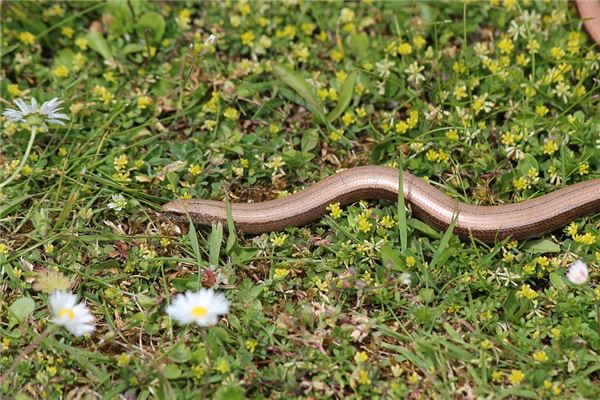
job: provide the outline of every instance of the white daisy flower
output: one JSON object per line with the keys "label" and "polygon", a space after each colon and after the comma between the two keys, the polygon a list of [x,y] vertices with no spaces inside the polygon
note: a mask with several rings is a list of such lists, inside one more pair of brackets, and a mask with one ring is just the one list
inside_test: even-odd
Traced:
{"label": "white daisy flower", "polygon": [[94,319],[87,306],[83,303],[77,304],[77,297],[73,294],[63,291],[54,291],[49,298],[49,302],[53,315],[52,321],[56,324],[64,327],[70,332],[76,336],[80,336],[91,332],[95,329],[93,324]]}
{"label": "white daisy flower", "polygon": [[582,260],[577,260],[570,266],[566,276],[569,281],[576,285],[581,285],[587,282],[589,277],[589,273],[587,265]]}
{"label": "white daisy flower", "polygon": [[226,314],[229,310],[229,303],[223,294],[216,293],[211,289],[202,288],[200,291],[195,293],[188,291],[184,294],[177,295],[166,309],[167,314],[174,319],[180,324],[188,324],[194,322],[200,326],[208,326],[216,324],[218,320],[217,316]]}
{"label": "white daisy flower", "polygon": [[65,123],[61,120],[69,120],[68,116],[63,113],[58,113],[63,109],[59,106],[64,102],[56,98],[45,102],[38,108],[37,100],[33,97],[30,104],[28,104],[22,99],[13,100],[19,110],[8,108],[2,113],[12,122],[26,122],[27,120],[33,125],[38,125],[46,129],[48,129],[46,123],[53,123],[65,126]]}

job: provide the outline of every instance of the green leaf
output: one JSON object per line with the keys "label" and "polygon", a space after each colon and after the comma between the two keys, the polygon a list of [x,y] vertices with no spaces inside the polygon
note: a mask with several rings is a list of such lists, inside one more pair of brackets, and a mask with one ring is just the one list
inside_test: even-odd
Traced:
{"label": "green leaf", "polygon": [[209,251],[209,261],[210,265],[215,266],[219,266],[219,259],[220,251],[222,243],[223,235],[223,227],[220,223],[216,224],[212,223],[212,230],[208,237]]}
{"label": "green leaf", "polygon": [[29,297],[24,297],[18,299],[12,303],[8,310],[9,312],[9,318],[10,320],[9,327],[13,327],[15,325],[24,321],[28,316],[32,314],[35,309],[35,302]]}
{"label": "green leaf", "polygon": [[309,129],[304,132],[301,141],[301,151],[304,153],[310,152],[312,150],[318,145],[319,141],[319,134],[318,130],[314,129]]}
{"label": "green leaf", "polygon": [[231,205],[227,196],[225,200],[226,204],[227,226],[228,235],[226,249],[226,254],[230,254],[237,245],[237,236],[233,219]]}
{"label": "green leaf", "polygon": [[398,254],[396,250],[392,248],[389,244],[386,244],[381,247],[380,252],[380,256],[383,264],[386,268],[397,271],[406,271],[405,264]]}
{"label": "green leaf", "polygon": [[156,44],[161,40],[164,34],[166,25],[164,19],[160,13],[150,11],[143,14],[139,19],[136,26],[136,30],[138,31],[138,35],[142,38],[146,38],[145,30],[149,30],[152,35],[148,35],[150,43]]}
{"label": "green leaf", "polygon": [[240,387],[236,385],[230,385],[228,386],[223,386],[219,387],[215,393],[214,400],[245,400],[245,391]]}
{"label": "green leaf", "polygon": [[170,349],[168,353],[171,360],[176,363],[184,363],[188,361],[192,358],[192,353],[188,347],[186,347],[184,343],[177,343],[174,347]]}
{"label": "green leaf", "polygon": [[87,34],[88,43],[91,49],[92,49],[101,55],[105,60],[109,60],[113,59],[112,53],[105,39],[100,32],[92,31]]}
{"label": "green leaf", "polygon": [[169,364],[164,368],[163,373],[164,377],[169,380],[173,380],[179,378],[181,375],[181,369],[175,364]]}
{"label": "green leaf", "polygon": [[197,265],[200,270],[202,262],[202,261],[199,242],[198,239],[194,224],[191,218],[190,217],[189,226],[189,230],[188,237],[190,241],[190,244],[193,250]]}
{"label": "green leaf", "polygon": [[436,230],[423,222],[419,220],[414,218],[411,218],[407,220],[407,225],[435,239],[440,238],[440,233]]}
{"label": "green leaf", "polygon": [[356,34],[356,33],[349,36],[347,40],[347,43],[349,51],[354,54],[355,58],[363,58],[366,54],[369,47],[369,38],[365,33]]}
{"label": "green leaf", "polygon": [[323,112],[323,106],[314,94],[312,89],[305,80],[300,77],[297,73],[285,67],[275,63],[273,63],[272,69],[275,76],[295,91],[305,102],[305,106],[322,122],[326,122],[327,120]]}
{"label": "green leaf", "polygon": [[561,251],[560,246],[556,243],[548,239],[540,239],[536,240],[532,240],[527,242],[523,247],[524,250],[529,251],[533,253],[558,253]]}
{"label": "green leaf", "polygon": [[556,273],[552,272],[549,276],[550,281],[553,287],[560,290],[561,289],[565,289],[566,285],[562,277]]}
{"label": "green leaf", "polygon": [[423,288],[419,291],[419,295],[421,298],[425,303],[429,303],[433,301],[434,297],[434,290],[431,288]]}
{"label": "green leaf", "polygon": [[354,70],[346,79],[343,84],[341,88],[340,93],[339,100],[334,109],[328,114],[327,119],[330,123],[331,122],[335,121],[346,109],[351,102],[354,91],[355,82],[357,74]]}

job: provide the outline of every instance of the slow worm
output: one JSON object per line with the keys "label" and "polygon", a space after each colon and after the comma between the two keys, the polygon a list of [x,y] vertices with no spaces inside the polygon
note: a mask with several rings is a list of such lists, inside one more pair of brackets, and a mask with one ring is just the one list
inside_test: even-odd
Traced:
{"label": "slow worm", "polygon": [[578,11],[586,29],[591,38],[600,46],[600,0],[576,0]]}
{"label": "slow worm", "polygon": [[[453,199],[431,185],[409,173],[403,172],[403,189],[405,200],[410,203],[413,214],[430,225],[439,229],[446,229],[456,215],[454,233],[464,238],[473,237],[489,244],[508,237],[518,240],[537,236],[561,228],[576,218],[600,212],[600,179],[589,180],[572,185],[534,199],[507,205],[483,206],[469,205]],[[237,229],[243,233],[257,234],[281,229],[290,225],[301,226],[316,220],[326,214],[328,205],[338,202],[344,205],[363,199],[378,199],[397,200],[399,187],[399,170],[383,166],[365,166],[350,169],[337,173],[310,187],[281,199],[255,203],[235,203],[231,204],[233,220]],[[224,202],[198,199],[173,200],[162,207],[162,211],[170,218],[177,221],[188,221],[188,214],[195,223],[204,225],[219,221],[226,226],[226,207]]]}

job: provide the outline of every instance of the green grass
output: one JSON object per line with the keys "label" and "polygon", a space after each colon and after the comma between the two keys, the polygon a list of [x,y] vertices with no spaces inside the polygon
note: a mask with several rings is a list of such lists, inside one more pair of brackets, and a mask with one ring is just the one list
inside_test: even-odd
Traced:
{"label": "green grass", "polygon": [[[8,370],[31,342],[51,324],[46,292],[62,282],[86,301],[97,320],[95,333],[77,339],[59,328],[40,342],[0,387],[0,395],[17,398],[84,396],[154,398],[305,398],[463,398],[598,398],[600,394],[600,346],[594,291],[572,285],[563,278],[570,263],[580,258],[589,264],[592,289],[599,283],[600,215],[577,219],[569,229],[524,242],[507,241],[489,246],[430,229],[399,204],[375,201],[355,203],[308,226],[257,236],[230,235],[218,228],[175,226],[158,212],[162,203],[180,197],[259,201],[294,192],[343,168],[369,164],[399,165],[458,199],[474,204],[496,204],[533,198],[576,182],[600,177],[599,53],[581,28],[574,6],[565,2],[430,3],[420,2],[240,3],[146,2],[134,0],[107,2],[2,2],[2,110],[18,98],[63,99],[70,120],[65,127],[51,126],[48,132],[38,132],[31,156],[18,179],[0,192],[0,372]],[[210,282],[210,265],[218,275],[216,289],[225,293],[233,307],[215,327],[178,326],[163,312],[171,297]],[[0,138],[0,182],[8,178],[24,154],[29,138],[29,127],[2,119]],[[107,208],[114,195],[123,195],[127,203],[120,212]],[[202,47],[211,32],[218,36],[214,47]],[[411,274],[412,286],[402,283],[402,273]]]}

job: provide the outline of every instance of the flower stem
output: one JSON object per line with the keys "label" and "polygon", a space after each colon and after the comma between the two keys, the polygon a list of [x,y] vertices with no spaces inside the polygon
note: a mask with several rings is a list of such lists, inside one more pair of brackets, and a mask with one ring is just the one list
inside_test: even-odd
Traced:
{"label": "flower stem", "polygon": [[0,376],[0,387],[1,387],[5,379],[9,377],[12,373],[24,359],[28,355],[36,348],[38,347],[40,343],[54,331],[56,327],[55,325],[49,325],[46,329],[33,340],[19,355],[14,361],[10,368]]}
{"label": "flower stem", "polygon": [[596,314],[597,322],[597,327],[599,338],[600,336],[600,300],[596,300],[595,303],[596,303],[596,307],[597,315]]}
{"label": "flower stem", "polygon": [[15,179],[23,169],[29,157],[36,136],[37,130],[37,126],[34,125],[31,130],[31,134],[28,145],[22,160],[17,168],[9,178],[0,184],[0,189],[7,185]]}
{"label": "flower stem", "polygon": [[209,341],[208,336],[208,330],[204,328],[203,333],[203,337],[205,344],[206,351],[206,355],[208,360],[207,370],[205,372],[204,380],[204,384],[201,390],[201,394],[200,398],[205,398],[206,393],[210,385],[210,377],[212,370],[212,361]]}

